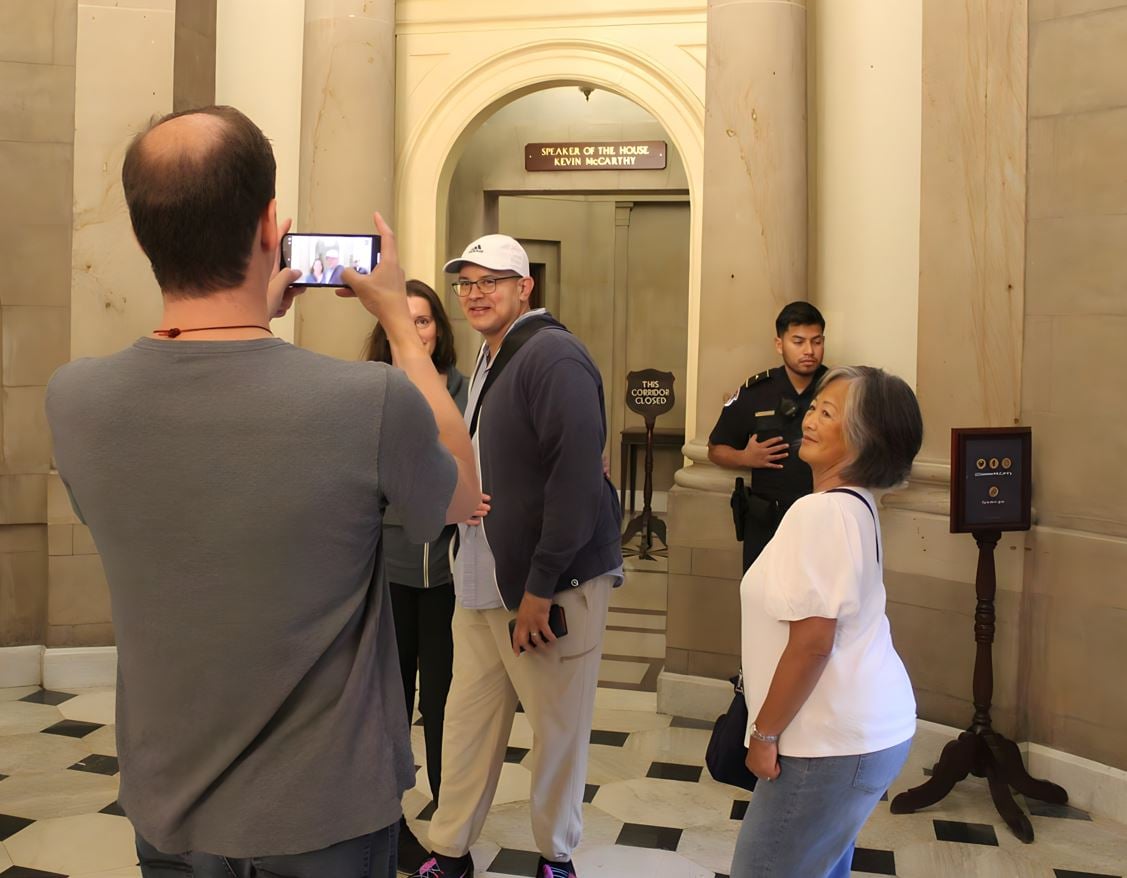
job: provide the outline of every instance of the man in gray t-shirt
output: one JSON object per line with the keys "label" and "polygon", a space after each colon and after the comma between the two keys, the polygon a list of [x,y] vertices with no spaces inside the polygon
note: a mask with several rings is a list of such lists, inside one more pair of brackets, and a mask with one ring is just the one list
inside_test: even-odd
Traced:
{"label": "man in gray t-shirt", "polygon": [[[382,509],[393,502],[414,539],[434,539],[446,522],[467,517],[480,495],[464,423],[414,333],[390,232],[382,223],[383,265],[368,277],[345,272],[355,294],[387,326],[399,370],[382,364],[338,362],[270,337],[267,320],[291,302],[296,271],[277,272],[271,155],[268,192],[254,193],[253,161],[264,162],[270,146],[248,119],[225,107],[164,119],[134,143],[126,159],[124,181],[135,230],[166,296],[162,328],[114,356],[76,361],[57,371],[48,388],[47,407],[59,471],[102,556],[111,593],[119,661],[117,715],[122,807],[136,828],[143,875],[177,874],[209,854],[271,862],[271,873],[294,875],[392,875],[401,793],[413,785],[414,772],[380,543]],[[203,205],[224,213],[193,240],[193,210]],[[235,224],[226,239],[215,231],[241,212],[253,237]],[[192,265],[209,268],[193,287]]]}

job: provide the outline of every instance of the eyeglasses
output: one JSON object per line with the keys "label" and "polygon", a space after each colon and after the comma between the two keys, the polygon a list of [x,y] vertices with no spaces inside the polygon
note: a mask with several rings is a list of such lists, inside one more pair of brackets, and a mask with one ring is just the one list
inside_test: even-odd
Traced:
{"label": "eyeglasses", "polygon": [[468,297],[475,285],[482,294],[488,295],[494,292],[499,282],[512,279],[521,280],[518,275],[499,277],[486,276],[475,281],[463,278],[453,282],[451,286],[455,294],[460,297]]}

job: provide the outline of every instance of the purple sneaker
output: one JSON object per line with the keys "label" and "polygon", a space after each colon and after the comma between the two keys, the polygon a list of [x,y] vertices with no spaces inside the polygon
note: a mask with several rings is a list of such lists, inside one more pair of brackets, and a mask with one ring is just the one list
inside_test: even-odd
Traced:
{"label": "purple sneaker", "polygon": [[573,865],[571,861],[549,861],[541,856],[537,869],[536,878],[576,878],[576,873]]}
{"label": "purple sneaker", "polygon": [[474,867],[470,855],[458,859],[443,857],[439,855],[433,855],[420,866],[418,871],[412,874],[409,878],[474,878]]}

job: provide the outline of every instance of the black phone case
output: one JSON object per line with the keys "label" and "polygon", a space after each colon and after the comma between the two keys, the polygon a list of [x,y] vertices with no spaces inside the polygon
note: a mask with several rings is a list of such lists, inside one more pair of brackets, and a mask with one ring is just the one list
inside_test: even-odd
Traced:
{"label": "black phone case", "polygon": [[[568,632],[566,620],[566,615],[562,606],[557,604],[552,604],[549,611],[549,627],[552,633],[558,638],[565,636]],[[508,628],[511,642],[515,632],[516,619],[510,620]]]}

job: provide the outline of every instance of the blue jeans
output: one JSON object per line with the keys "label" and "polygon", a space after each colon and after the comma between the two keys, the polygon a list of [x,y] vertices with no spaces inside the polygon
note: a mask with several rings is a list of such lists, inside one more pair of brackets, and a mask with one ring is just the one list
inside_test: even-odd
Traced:
{"label": "blue jeans", "polygon": [[779,757],[780,776],[772,782],[758,782],[738,837],[730,878],[849,878],[854,845],[861,828],[906,761],[910,747],[910,740],[884,750],[858,756],[809,758]]}
{"label": "blue jeans", "polygon": [[396,865],[398,822],[378,831],[338,843],[318,851],[289,855],[234,858],[199,852],[168,854],[159,851],[140,836],[136,836],[137,850],[143,878],[251,878],[359,878],[396,878]]}

